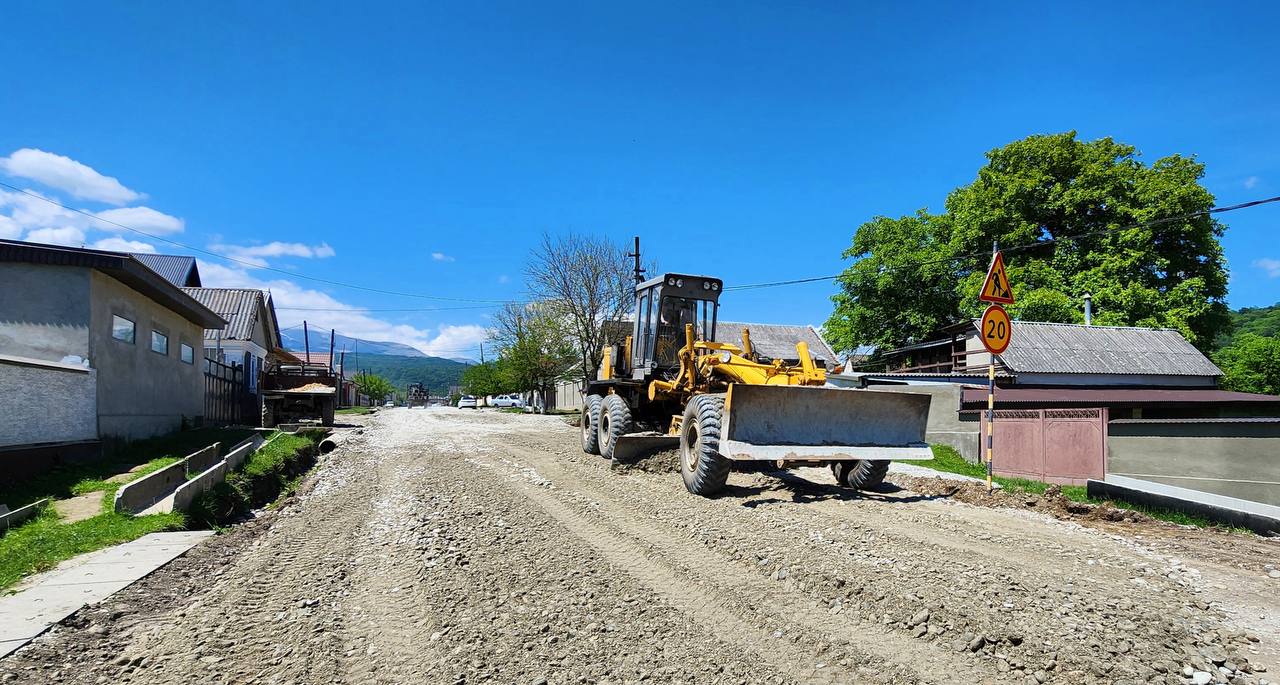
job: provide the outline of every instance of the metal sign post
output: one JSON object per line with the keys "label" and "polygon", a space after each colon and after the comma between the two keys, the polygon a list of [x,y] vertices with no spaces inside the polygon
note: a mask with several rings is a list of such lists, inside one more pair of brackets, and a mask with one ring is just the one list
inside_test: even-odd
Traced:
{"label": "metal sign post", "polygon": [[995,389],[995,367],[998,356],[1006,350],[1011,340],[1012,321],[1000,304],[1013,304],[1014,298],[1003,258],[999,250],[998,242],[994,242],[992,261],[983,285],[979,293],[979,300],[991,303],[984,312],[979,327],[979,337],[990,356],[988,376],[987,430],[985,455],[986,479],[989,494],[993,491],[993,444],[995,413],[994,409]]}

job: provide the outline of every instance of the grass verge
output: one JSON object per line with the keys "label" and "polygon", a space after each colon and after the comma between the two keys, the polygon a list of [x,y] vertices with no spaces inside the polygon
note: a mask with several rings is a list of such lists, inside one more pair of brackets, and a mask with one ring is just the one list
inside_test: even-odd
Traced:
{"label": "grass verge", "polygon": [[334,414],[341,415],[365,415],[371,413],[371,408],[360,406],[358,407],[350,407],[336,410]]}
{"label": "grass verge", "polygon": [[[1150,507],[1117,500],[1090,498],[1085,487],[1062,485],[1061,489],[1062,495],[1072,501],[1093,504],[1106,504],[1118,508],[1142,513],[1154,519],[1182,525],[1222,529],[1234,532],[1252,532],[1198,516],[1163,508]],[[931,445],[934,458],[930,461],[912,462],[913,464],[939,471],[986,479],[986,466],[967,461],[952,447],[945,445]],[[1023,478],[1012,478],[993,475],[992,480],[1010,493],[1043,494],[1050,484]]]}
{"label": "grass verge", "polygon": [[196,498],[188,514],[192,526],[217,527],[256,508],[267,505],[292,492],[297,486],[301,475],[311,468],[318,453],[317,445],[324,435],[323,431],[307,431],[296,435],[280,434],[249,457],[239,469],[229,474],[225,480]]}

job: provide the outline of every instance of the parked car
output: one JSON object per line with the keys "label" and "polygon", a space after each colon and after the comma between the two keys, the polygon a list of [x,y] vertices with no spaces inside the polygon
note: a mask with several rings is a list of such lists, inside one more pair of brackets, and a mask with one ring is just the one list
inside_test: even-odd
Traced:
{"label": "parked car", "polygon": [[395,405],[394,401],[389,400],[385,402],[384,407],[394,407]]}
{"label": "parked car", "polygon": [[467,395],[463,395],[459,400],[457,404],[457,408],[467,408],[478,409],[478,402],[476,396]]}
{"label": "parked car", "polygon": [[501,395],[497,396],[491,400],[491,405],[495,407],[504,408],[524,408],[526,405],[525,401],[517,394],[511,394],[509,395]]}

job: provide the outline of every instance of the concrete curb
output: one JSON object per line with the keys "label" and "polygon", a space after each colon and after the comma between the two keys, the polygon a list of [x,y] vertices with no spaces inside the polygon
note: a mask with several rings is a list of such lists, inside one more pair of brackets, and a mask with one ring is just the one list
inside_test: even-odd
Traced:
{"label": "concrete curb", "polygon": [[224,480],[229,469],[228,461],[225,459],[218,462],[178,487],[173,493],[169,508],[171,510],[187,511],[196,497]]}
{"label": "concrete curb", "polygon": [[206,470],[212,465],[220,460],[219,456],[221,445],[220,441],[215,443],[193,453],[185,459],[187,465],[189,478],[192,474],[197,474]]}
{"label": "concrete curb", "polygon": [[11,528],[38,514],[51,501],[47,498],[45,498],[11,511],[6,508],[4,512],[0,514],[0,535],[2,535]]}
{"label": "concrete curb", "polygon": [[187,467],[186,458],[171,465],[126,484],[118,490],[114,502],[114,511],[132,514],[140,513],[166,498],[187,480]]}
{"label": "concrete curb", "polygon": [[[1168,509],[1251,530],[1259,535],[1270,536],[1280,535],[1280,519],[1266,515],[1203,500],[1205,494],[1172,486],[1129,478],[1125,478],[1123,483],[1088,480],[1087,491],[1090,498],[1112,499],[1150,507]],[[1218,496],[1221,500],[1234,499]]]}

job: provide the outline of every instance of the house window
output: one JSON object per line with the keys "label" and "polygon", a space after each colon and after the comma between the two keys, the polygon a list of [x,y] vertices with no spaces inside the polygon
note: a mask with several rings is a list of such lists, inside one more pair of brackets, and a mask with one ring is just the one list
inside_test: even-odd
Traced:
{"label": "house window", "polygon": [[183,363],[192,364],[194,363],[194,352],[191,346],[184,343],[180,345],[180,358]]}
{"label": "house window", "polygon": [[152,351],[167,356],[168,348],[168,336],[157,331],[153,330],[151,334],[151,347]]}
{"label": "house window", "polygon": [[135,342],[135,322],[119,316],[113,315],[112,320],[112,338],[132,344]]}

